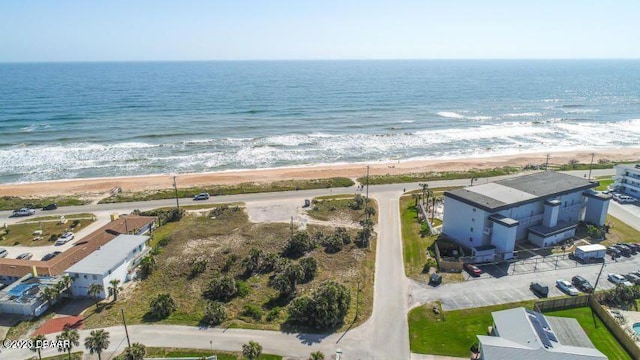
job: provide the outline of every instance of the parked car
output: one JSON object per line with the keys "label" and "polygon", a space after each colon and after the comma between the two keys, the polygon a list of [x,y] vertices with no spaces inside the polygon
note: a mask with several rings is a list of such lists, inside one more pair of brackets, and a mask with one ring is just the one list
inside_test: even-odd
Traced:
{"label": "parked car", "polygon": [[70,241],[74,239],[75,236],[73,232],[66,232],[63,234],[56,240],[55,245],[61,245],[65,244]]}
{"label": "parked car", "polygon": [[620,203],[634,203],[638,200],[636,198],[626,195],[619,195],[617,201]]}
{"label": "parked car", "polygon": [[46,254],[41,260],[42,261],[47,261],[53,258],[61,253],[60,251],[54,251],[54,252]]}
{"label": "parked car", "polygon": [[616,246],[620,248],[621,247],[628,249],[630,252],[630,254],[637,254],[637,251],[635,247],[630,245],[631,244],[623,243],[617,243]]}
{"label": "parked car", "polygon": [[52,203],[43,207],[42,210],[47,211],[56,210],[58,208],[57,205],[58,204]]}
{"label": "parked car", "polygon": [[481,275],[483,271],[480,268],[473,264],[467,263],[466,262],[463,266],[466,271],[472,276],[477,277]]}
{"label": "parked car", "polygon": [[615,248],[619,250],[622,255],[623,256],[627,257],[631,256],[631,252],[630,249],[625,246],[619,245],[614,245],[613,248]]}
{"label": "parked car", "polygon": [[620,250],[614,247],[608,247],[606,253],[615,257],[620,257],[622,254]]}
{"label": "parked car", "polygon": [[611,274],[608,274],[608,280],[613,283],[616,284],[621,284],[625,286],[632,286],[632,283],[625,279],[622,275],[613,273],[609,273]]}
{"label": "parked car", "polygon": [[211,196],[207,193],[201,193],[196,195],[195,195],[193,199],[194,201],[201,200],[208,200],[210,197]]}
{"label": "parked car", "polygon": [[586,279],[581,276],[577,275],[579,276],[575,276],[572,278],[572,282],[575,287],[581,291],[585,293],[592,293],[594,289],[592,285]]}
{"label": "parked car", "polygon": [[8,251],[6,249],[2,248],[0,248],[0,258],[3,258],[7,256],[8,255]]}
{"label": "parked car", "polygon": [[640,252],[640,244],[636,243],[626,243],[627,246],[631,246],[632,247],[638,252]]}
{"label": "parked car", "polygon": [[34,254],[26,252],[28,253],[23,253],[17,256],[16,259],[23,260],[28,260],[32,258]]}
{"label": "parked car", "polygon": [[536,282],[532,282],[530,285],[530,289],[536,296],[546,298],[548,295],[549,289],[548,287]]}
{"label": "parked car", "polygon": [[14,210],[12,216],[16,217],[23,216],[28,216],[33,215],[35,214],[35,210],[30,208],[20,208],[22,209]]}
{"label": "parked car", "polygon": [[574,296],[580,295],[577,289],[568,281],[561,279],[560,279],[556,281],[556,283],[557,287],[562,291],[569,295]]}
{"label": "parked car", "polygon": [[624,275],[625,279],[632,283],[632,284],[636,285],[640,284],[640,276],[637,275],[633,273],[629,273],[629,274]]}

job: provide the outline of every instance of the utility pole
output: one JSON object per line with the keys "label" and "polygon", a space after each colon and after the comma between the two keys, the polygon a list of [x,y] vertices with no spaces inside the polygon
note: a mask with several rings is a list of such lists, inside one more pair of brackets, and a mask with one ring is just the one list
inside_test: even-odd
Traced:
{"label": "utility pole", "polygon": [[546,156],[545,171],[548,171],[549,161],[551,157],[550,154],[547,154]]}
{"label": "utility pole", "polygon": [[591,180],[591,176],[593,164],[595,153],[591,153],[591,161],[589,170],[588,179],[589,180]]}
{"label": "utility pole", "polygon": [[356,310],[355,319],[353,320],[357,320],[358,318],[359,300],[360,286],[360,282],[358,278],[357,283],[356,301]]}
{"label": "utility pole", "polygon": [[605,266],[605,262],[603,258],[603,262],[599,273],[594,286],[593,293],[594,295],[600,278],[602,273]]}
{"label": "utility pole", "polygon": [[125,332],[127,339],[128,346],[130,349],[131,345],[130,340],[127,327],[125,318],[124,311],[122,308],[121,311]]}
{"label": "utility pole", "polygon": [[173,176],[173,184],[175,192],[176,204],[177,209],[178,211],[180,210],[179,203],[178,193],[176,179],[177,176]]}

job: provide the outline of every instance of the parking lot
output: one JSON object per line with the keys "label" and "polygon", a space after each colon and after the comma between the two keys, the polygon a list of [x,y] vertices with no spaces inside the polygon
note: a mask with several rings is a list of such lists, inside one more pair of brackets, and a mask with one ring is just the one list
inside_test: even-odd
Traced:
{"label": "parking lot", "polygon": [[497,265],[484,265],[480,266],[484,272],[480,277],[474,278],[463,272],[466,281],[442,285],[434,288],[424,283],[410,280],[410,306],[437,300],[441,300],[443,309],[448,310],[486,306],[527,300],[538,299],[529,289],[530,282],[537,282],[549,287],[549,297],[566,295],[555,286],[556,280],[561,279],[570,281],[573,276],[580,275],[589,281],[592,285],[596,285],[596,280],[601,269],[602,274],[597,284],[597,290],[607,290],[616,286],[606,279],[609,273],[627,274],[631,272],[640,270],[640,255],[635,255],[628,257],[621,257],[614,261],[608,256],[603,263],[582,264],[568,258],[568,256],[559,255],[536,260],[536,257],[514,263],[505,263]]}

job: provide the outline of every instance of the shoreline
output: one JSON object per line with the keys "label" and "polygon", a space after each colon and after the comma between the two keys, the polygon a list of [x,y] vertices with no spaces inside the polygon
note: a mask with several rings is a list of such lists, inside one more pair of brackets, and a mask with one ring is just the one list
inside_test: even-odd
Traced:
{"label": "shoreline", "polygon": [[[263,183],[285,180],[306,180],[336,177],[346,177],[354,179],[365,175],[367,163],[370,167],[370,175],[395,175],[413,173],[456,171],[465,171],[473,169],[481,169],[500,168],[506,166],[524,166],[528,164],[539,165],[545,163],[547,152],[452,159],[413,160],[393,162],[380,162],[322,165],[297,166],[282,168],[226,170],[214,172],[175,174],[178,187],[185,188],[207,185],[225,185],[250,182]],[[173,187],[173,174],[157,174],[155,175],[144,175],[95,178],[66,179],[37,182],[0,184],[0,196],[18,196],[22,197],[75,195],[86,196],[110,191],[113,187],[120,187],[125,191],[140,191],[164,189]],[[600,159],[607,159],[613,162],[640,160],[640,148],[617,148],[619,149],[568,151],[551,153],[550,165],[564,165],[574,158],[583,164],[591,162],[591,153],[595,153],[594,161],[596,165]]]}

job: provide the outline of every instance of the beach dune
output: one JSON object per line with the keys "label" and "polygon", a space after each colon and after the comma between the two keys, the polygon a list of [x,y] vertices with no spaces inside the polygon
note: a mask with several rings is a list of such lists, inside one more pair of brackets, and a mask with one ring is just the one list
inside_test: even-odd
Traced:
{"label": "beach dune", "polygon": [[[413,161],[403,161],[337,165],[311,166],[287,168],[246,170],[200,173],[176,174],[178,186],[182,188],[218,184],[224,185],[248,182],[265,183],[282,180],[301,180],[340,177],[356,178],[365,175],[366,166],[370,164],[370,174],[375,175],[454,171],[463,171],[473,169],[487,169],[508,166],[542,165],[546,162],[547,152],[512,155],[455,159],[440,159]],[[120,187],[125,191],[139,191],[165,189],[173,186],[173,177],[169,174],[139,176],[59,180],[42,182],[0,184],[0,196],[16,196],[27,197],[31,196],[92,195],[106,192],[115,187]],[[595,153],[594,164],[603,159],[610,161],[632,161],[640,159],[640,148],[623,148],[606,150],[555,152],[550,154],[550,164],[565,164],[574,159],[587,164],[591,162],[591,154]]]}

